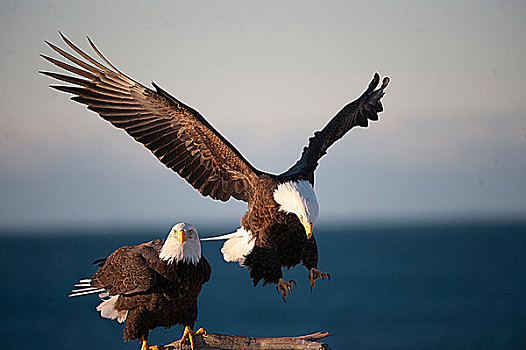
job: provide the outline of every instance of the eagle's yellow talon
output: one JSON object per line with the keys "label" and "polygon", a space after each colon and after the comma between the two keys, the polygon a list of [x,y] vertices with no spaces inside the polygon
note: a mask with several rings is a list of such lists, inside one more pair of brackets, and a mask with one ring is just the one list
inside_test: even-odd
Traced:
{"label": "eagle's yellow talon", "polygon": [[141,350],[163,350],[164,348],[164,346],[160,345],[152,345],[150,346],[147,341],[147,340],[142,337],[141,336],[140,342],[141,340]]}
{"label": "eagle's yellow talon", "polygon": [[207,334],[207,330],[203,328],[198,329],[195,333],[196,334]]}
{"label": "eagle's yellow talon", "polygon": [[201,328],[195,332],[193,332],[189,326],[185,326],[184,332],[182,338],[178,341],[182,344],[184,343],[187,338],[188,338],[190,343],[191,349],[194,349],[194,341],[193,337],[196,335],[201,334],[205,334],[207,333],[206,329],[202,328]]}

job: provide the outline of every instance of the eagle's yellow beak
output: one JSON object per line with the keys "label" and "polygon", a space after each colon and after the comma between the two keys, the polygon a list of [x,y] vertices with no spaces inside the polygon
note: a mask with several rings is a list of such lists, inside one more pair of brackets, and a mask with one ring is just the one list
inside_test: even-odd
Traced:
{"label": "eagle's yellow beak", "polygon": [[312,236],[312,230],[313,224],[311,223],[308,223],[304,224],[304,225],[307,237],[307,239],[310,239]]}
{"label": "eagle's yellow beak", "polygon": [[181,247],[186,240],[187,240],[187,236],[185,231],[183,230],[181,230],[176,233],[176,237],[179,241],[181,245]]}

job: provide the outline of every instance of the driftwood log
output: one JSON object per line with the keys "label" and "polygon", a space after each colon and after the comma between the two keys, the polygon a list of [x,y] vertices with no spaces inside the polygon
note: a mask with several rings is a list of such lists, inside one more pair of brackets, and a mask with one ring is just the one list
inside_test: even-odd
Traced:
{"label": "driftwood log", "polygon": [[[213,333],[194,335],[194,346],[195,350],[232,350],[237,349],[250,350],[254,349],[263,350],[303,349],[308,350],[330,350],[329,346],[325,343],[316,342],[332,334],[325,332],[319,332],[317,333],[294,337],[270,338],[259,338]],[[190,350],[191,348],[187,341],[185,344],[181,344],[178,340],[169,344],[165,345],[164,350]]]}

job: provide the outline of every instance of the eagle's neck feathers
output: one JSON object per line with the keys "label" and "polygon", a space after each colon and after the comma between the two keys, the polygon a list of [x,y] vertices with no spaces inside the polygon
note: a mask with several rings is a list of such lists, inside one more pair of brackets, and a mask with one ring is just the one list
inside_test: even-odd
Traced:
{"label": "eagle's neck feathers", "polygon": [[274,199],[279,206],[279,210],[288,213],[296,214],[300,220],[312,223],[315,223],[318,217],[319,211],[319,207],[315,192],[311,184],[308,181],[303,180],[299,181],[290,181],[279,184],[273,194]]}

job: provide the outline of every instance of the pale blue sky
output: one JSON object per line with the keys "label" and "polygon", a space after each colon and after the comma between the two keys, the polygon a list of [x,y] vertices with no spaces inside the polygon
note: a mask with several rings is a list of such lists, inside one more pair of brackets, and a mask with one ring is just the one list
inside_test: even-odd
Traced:
{"label": "pale blue sky", "polygon": [[385,112],[367,129],[353,130],[330,149],[316,173],[316,189],[321,208],[320,221],[383,221],[422,218],[505,217],[526,215],[526,37],[526,3],[522,1],[369,1],[171,1],[161,2],[1,1],[0,14],[0,226],[108,223],[112,224],[192,221],[199,226],[200,222],[216,220],[236,226],[246,206],[240,202],[220,203],[202,197],[179,177],[164,167],[142,146],[63,94],[48,89],[51,79],[36,74],[38,70],[54,70],[37,53],[53,54],[43,40],[59,43],[58,30],[85,49],[88,34],[111,61],[130,76],[148,86],[152,80],[199,111],[259,169],[279,173],[295,162],[312,132],[322,127],[342,106],[360,94],[376,71],[393,79],[384,99]]}

